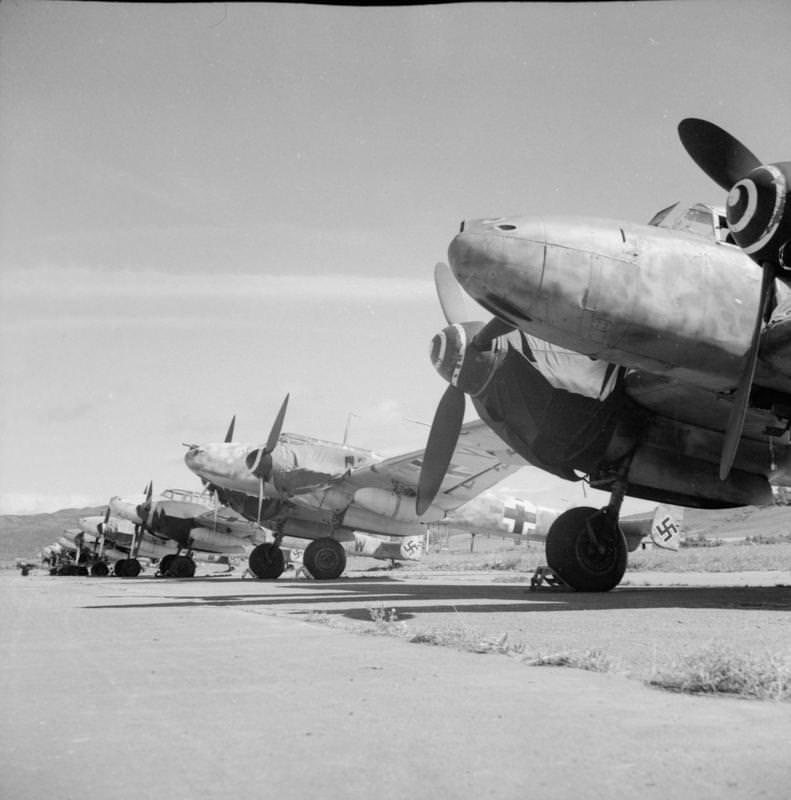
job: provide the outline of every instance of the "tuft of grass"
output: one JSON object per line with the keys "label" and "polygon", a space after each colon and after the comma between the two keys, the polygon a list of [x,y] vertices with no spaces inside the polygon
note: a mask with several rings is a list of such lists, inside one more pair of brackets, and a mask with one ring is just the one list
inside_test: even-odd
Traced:
{"label": "tuft of grass", "polygon": [[672,691],[694,694],[726,694],[753,699],[791,700],[791,658],[770,654],[747,653],[723,646],[713,645],[699,652],[684,657],[667,669],[657,673],[647,681],[650,685]]}
{"label": "tuft of grass", "polygon": [[562,652],[551,654],[538,654],[525,659],[525,663],[531,666],[558,666],[603,673],[609,672],[614,668],[611,660],[603,651],[596,649],[590,649],[580,652]]}
{"label": "tuft of grass", "polygon": [[397,609],[395,608],[386,609],[382,606],[368,608],[368,612],[374,624],[374,628],[373,632],[382,635],[387,635],[401,637],[408,635],[408,627],[406,622],[399,620]]}
{"label": "tuft of grass", "polygon": [[472,628],[467,626],[447,626],[440,629],[431,629],[415,634],[408,640],[412,643],[448,647],[464,651],[482,654],[487,653],[496,653],[512,656],[517,656],[523,654],[525,650],[525,644],[517,642],[510,642],[507,632],[499,636],[486,636]]}

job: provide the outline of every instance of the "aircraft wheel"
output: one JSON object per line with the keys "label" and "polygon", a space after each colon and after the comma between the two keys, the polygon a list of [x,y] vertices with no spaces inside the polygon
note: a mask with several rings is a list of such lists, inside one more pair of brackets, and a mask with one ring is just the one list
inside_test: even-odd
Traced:
{"label": "aircraft wheel", "polygon": [[263,543],[254,548],[249,557],[248,564],[251,571],[260,579],[277,579],[282,573],[285,566],[285,562],[283,554],[279,547],[272,543]]}
{"label": "aircraft wheel", "polygon": [[[614,526],[602,511],[589,507],[579,507],[570,509],[559,516],[550,528],[545,544],[547,565],[576,591],[601,592],[612,590],[622,579],[627,563],[627,546],[622,532],[616,522]],[[592,527],[595,537],[588,530],[588,523]]]}
{"label": "aircraft wheel", "polygon": [[330,580],[338,578],[344,571],[346,564],[346,555],[345,551],[340,543],[330,538],[322,538],[311,542],[305,550],[303,557],[303,564],[313,577],[320,580]]}
{"label": "aircraft wheel", "polygon": [[164,556],[161,560],[159,564],[159,575],[165,577],[171,577],[170,569],[172,564],[176,557],[176,554],[169,554]]}
{"label": "aircraft wheel", "polygon": [[177,578],[190,578],[194,576],[196,567],[194,560],[186,556],[175,556],[168,566],[168,575]]}
{"label": "aircraft wheel", "polygon": [[109,575],[109,569],[106,563],[102,562],[96,562],[90,566],[90,575],[97,577],[103,577]]}
{"label": "aircraft wheel", "polygon": [[141,567],[140,562],[136,559],[131,558],[127,559],[122,559],[115,563],[115,575],[126,578],[137,577],[141,571]]}

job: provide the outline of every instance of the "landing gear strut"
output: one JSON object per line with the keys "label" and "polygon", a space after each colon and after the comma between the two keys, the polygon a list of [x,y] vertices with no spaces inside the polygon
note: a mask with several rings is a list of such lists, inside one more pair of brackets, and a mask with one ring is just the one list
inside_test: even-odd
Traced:
{"label": "landing gear strut", "polygon": [[559,516],[551,526],[546,541],[546,557],[548,566],[569,585],[578,591],[599,592],[609,591],[618,585],[624,574],[627,563],[627,544],[618,523],[618,517],[626,486],[619,483],[613,490],[608,506],[598,510],[590,507],[578,507],[570,509]]}

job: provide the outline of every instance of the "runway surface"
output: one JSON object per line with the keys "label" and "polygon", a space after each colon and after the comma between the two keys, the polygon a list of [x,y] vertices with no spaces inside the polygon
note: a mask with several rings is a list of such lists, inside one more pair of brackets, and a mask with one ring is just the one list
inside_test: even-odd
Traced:
{"label": "runway surface", "polygon": [[[190,580],[61,578],[9,572],[0,576],[3,652],[0,675],[4,709],[0,730],[0,795],[9,800],[41,798],[438,798],[512,798],[529,794],[549,798],[786,798],[791,784],[791,704],[678,695],[647,687],[641,679],[665,660],[718,640],[777,653],[791,644],[791,577],[783,572],[747,578],[755,586],[625,587],[607,595],[537,592],[493,574],[353,577],[330,583],[284,579],[272,583],[211,576]],[[556,667],[531,667],[507,655],[473,653],[407,641],[416,633],[455,631],[472,640],[522,642],[532,653],[597,648],[607,651],[616,665],[607,675]]]}

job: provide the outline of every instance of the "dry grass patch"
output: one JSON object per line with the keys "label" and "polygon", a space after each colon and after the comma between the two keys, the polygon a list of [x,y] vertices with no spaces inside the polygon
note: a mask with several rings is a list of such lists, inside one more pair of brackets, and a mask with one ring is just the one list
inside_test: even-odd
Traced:
{"label": "dry grass patch", "polygon": [[658,672],[647,682],[651,685],[672,691],[694,694],[725,694],[754,699],[791,700],[791,661],[789,657],[768,653],[760,654],[752,652],[748,653],[721,646],[713,646],[682,658],[665,670]]}
{"label": "dry grass patch", "polygon": [[593,649],[578,652],[573,651],[538,655],[525,658],[525,663],[531,666],[559,666],[603,673],[613,671],[613,662],[602,650]]}

